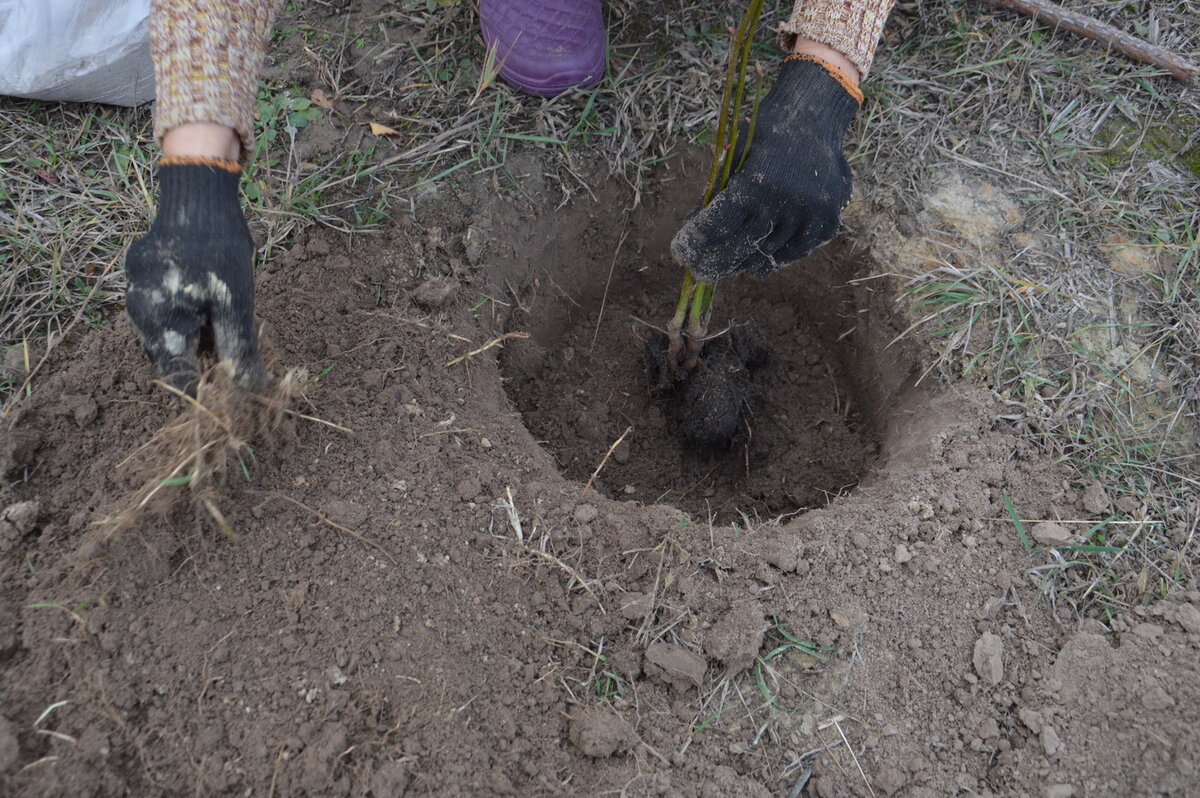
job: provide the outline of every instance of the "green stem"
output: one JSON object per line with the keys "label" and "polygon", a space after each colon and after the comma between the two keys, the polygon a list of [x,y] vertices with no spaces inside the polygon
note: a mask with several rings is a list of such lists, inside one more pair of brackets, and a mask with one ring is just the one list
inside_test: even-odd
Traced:
{"label": "green stem", "polygon": [[697,284],[693,274],[690,269],[686,269],[680,293],[676,306],[675,311],[671,324],[671,328],[676,330],[682,329],[687,315],[688,309],[692,299],[694,288]]}
{"label": "green stem", "polygon": [[740,170],[744,165],[749,152],[749,145],[753,140],[757,125],[762,94],[762,89],[764,81],[764,73],[760,63],[756,63],[756,81],[755,92],[753,100],[751,120],[747,132],[747,144],[743,148],[741,157],[736,168]]}
{"label": "green stem", "polygon": [[738,82],[737,70],[742,62],[741,53],[752,13],[756,5],[761,9],[761,0],[754,0],[740,22],[731,45],[727,70],[718,117],[718,124],[714,148],[714,157],[701,206],[707,206],[719,188],[717,184],[721,169],[728,156],[730,119],[734,120],[733,127],[736,131],[736,116],[738,108],[731,106],[735,86]]}
{"label": "green stem", "polygon": [[[741,40],[736,44],[738,63],[735,94],[730,123],[729,142],[725,150],[723,167],[717,190],[723,190],[727,186],[736,152],[736,145],[740,131],[738,122],[740,118],[745,94],[746,76],[751,46],[764,0],[754,0],[744,16],[739,34]],[[748,136],[746,145],[743,149],[743,153],[748,152],[749,144],[752,139]]]}

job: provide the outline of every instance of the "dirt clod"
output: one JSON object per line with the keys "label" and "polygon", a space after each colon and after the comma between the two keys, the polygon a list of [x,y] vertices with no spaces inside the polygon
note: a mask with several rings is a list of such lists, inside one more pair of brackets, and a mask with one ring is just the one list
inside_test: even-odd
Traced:
{"label": "dirt clod", "polygon": [[708,655],[724,664],[727,674],[735,674],[752,664],[762,646],[767,625],[761,606],[754,602],[747,602],[735,606],[720,618],[707,633],[704,640],[704,649]]}
{"label": "dirt clod", "polygon": [[973,666],[978,676],[993,685],[998,685],[1003,679],[1004,674],[1003,659],[1003,642],[1001,638],[989,632],[984,632],[974,645]]}
{"label": "dirt clod", "polygon": [[1085,487],[1081,499],[1082,505],[1085,511],[1093,515],[1099,515],[1108,512],[1111,507],[1111,500],[1104,488],[1103,484],[1095,479]]}
{"label": "dirt clod", "polygon": [[442,307],[456,294],[460,287],[458,281],[448,277],[433,277],[420,284],[413,293],[413,297],[416,302],[427,309],[438,309]]}
{"label": "dirt clod", "polygon": [[1071,542],[1073,536],[1069,530],[1061,525],[1053,522],[1040,522],[1031,527],[1030,534],[1037,542],[1047,546],[1065,545]]}
{"label": "dirt clod", "polygon": [[681,646],[659,642],[648,647],[645,653],[648,673],[659,676],[669,683],[682,687],[701,687],[707,668],[707,663],[704,658]]}
{"label": "dirt clod", "polygon": [[605,758],[630,750],[636,741],[636,734],[628,722],[609,710],[599,707],[578,707],[570,718],[569,739],[585,755],[595,758]]}

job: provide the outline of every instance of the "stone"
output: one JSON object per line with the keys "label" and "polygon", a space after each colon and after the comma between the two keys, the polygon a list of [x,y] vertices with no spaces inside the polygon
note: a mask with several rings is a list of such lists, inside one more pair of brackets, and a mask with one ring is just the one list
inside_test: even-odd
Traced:
{"label": "stone", "polygon": [[1111,501],[1103,486],[1098,480],[1094,480],[1085,487],[1081,499],[1084,510],[1093,515],[1100,515],[1108,512],[1111,508]]}
{"label": "stone", "polygon": [[413,299],[419,304],[429,309],[437,309],[443,307],[458,290],[460,285],[456,280],[446,277],[433,277],[423,282],[412,294]]}
{"label": "stone", "polygon": [[1055,756],[1062,746],[1061,741],[1055,729],[1049,725],[1045,725],[1040,734],[1040,740],[1045,754],[1049,757]]}
{"label": "stone", "polygon": [[594,520],[598,515],[597,508],[589,504],[579,504],[574,511],[573,516],[576,521],[581,524],[587,524]]}
{"label": "stone", "polygon": [[1041,522],[1033,525],[1030,530],[1031,536],[1039,543],[1046,546],[1056,546],[1071,543],[1072,535],[1068,529],[1054,522]]}
{"label": "stone", "polygon": [[1176,617],[1178,623],[1189,633],[1196,634],[1200,634],[1200,612],[1195,605],[1188,604],[1184,604],[1179,606]]}
{"label": "stone", "polygon": [[648,646],[645,654],[647,665],[647,672],[653,674],[657,671],[667,681],[683,687],[690,686],[701,687],[707,668],[707,661],[702,657],[681,646],[660,642]]}
{"label": "stone", "polygon": [[989,632],[985,632],[977,641],[974,647],[973,658],[974,669],[980,678],[993,685],[998,685],[1002,681],[1004,673],[1003,666],[1003,643],[1001,638]]}

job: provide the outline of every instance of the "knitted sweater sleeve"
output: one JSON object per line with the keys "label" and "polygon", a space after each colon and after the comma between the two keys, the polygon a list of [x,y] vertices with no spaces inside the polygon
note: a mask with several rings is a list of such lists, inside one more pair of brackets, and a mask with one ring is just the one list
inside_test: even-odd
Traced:
{"label": "knitted sweater sleeve", "polygon": [[869,71],[885,21],[895,0],[796,0],[791,18],[780,27],[782,45],[789,50],[797,37],[808,38],[831,47],[844,55],[857,66],[864,80]]}
{"label": "knitted sweater sleeve", "polygon": [[152,0],[150,15],[151,50],[155,68],[156,90],[154,133],[157,142],[171,128],[189,122],[205,122],[223,125],[235,130],[241,139],[243,161],[254,151],[253,118],[257,85],[278,0]]}

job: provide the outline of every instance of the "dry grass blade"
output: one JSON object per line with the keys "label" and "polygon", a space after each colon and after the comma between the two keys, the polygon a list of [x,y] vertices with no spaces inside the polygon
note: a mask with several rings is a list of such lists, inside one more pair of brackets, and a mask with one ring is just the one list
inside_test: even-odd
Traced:
{"label": "dry grass blade", "polygon": [[595,470],[581,490],[579,496],[581,498],[585,495],[618,446],[622,443],[626,436],[632,431],[633,427],[629,425],[608,449]]}
{"label": "dry grass blade", "polygon": [[296,387],[290,375],[279,381],[265,394],[253,395],[234,385],[222,366],[211,367],[201,376],[195,398],[160,382],[161,387],[183,401],[183,411],[121,464],[134,469],[143,483],[114,513],[102,522],[110,535],[132,527],[148,513],[164,508],[183,496],[182,489],[205,510],[221,533],[232,538],[237,535],[217,506],[214,495],[218,483],[234,461],[246,469],[246,460],[254,460],[251,442],[265,438],[277,429],[285,417]]}

